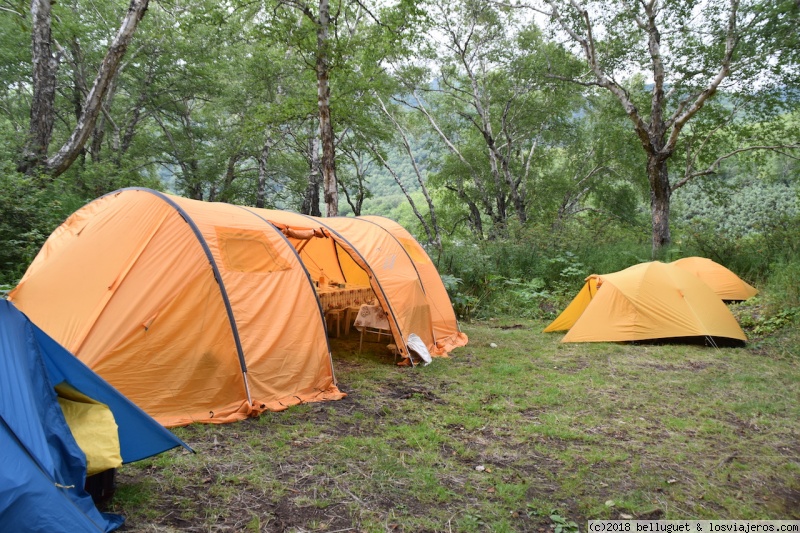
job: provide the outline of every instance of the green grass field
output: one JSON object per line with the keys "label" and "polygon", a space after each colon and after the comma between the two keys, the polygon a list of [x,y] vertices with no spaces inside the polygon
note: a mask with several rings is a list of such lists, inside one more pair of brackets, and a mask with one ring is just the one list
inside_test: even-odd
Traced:
{"label": "green grass field", "polygon": [[356,337],[333,341],[334,361],[340,388],[349,394],[343,401],[303,405],[230,425],[198,425],[174,429],[197,453],[177,450],[122,468],[117,475],[118,490],[107,510],[127,515],[126,531],[414,531],[547,531],[559,524],[563,531],[585,530],[587,519],[800,519],[800,334],[791,326],[765,338],[753,338],[745,348],[714,348],[688,345],[560,344],[561,334],[542,334],[543,322],[502,320],[463,324],[471,343],[425,367],[397,367],[380,344],[358,354]]}

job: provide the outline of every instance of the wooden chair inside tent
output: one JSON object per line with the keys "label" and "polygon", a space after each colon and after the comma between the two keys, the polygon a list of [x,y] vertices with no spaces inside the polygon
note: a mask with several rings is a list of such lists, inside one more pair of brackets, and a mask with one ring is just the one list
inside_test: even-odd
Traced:
{"label": "wooden chair inside tent", "polygon": [[382,336],[386,336],[391,340],[393,337],[389,324],[387,315],[380,305],[362,304],[353,325],[360,331],[359,354],[362,350],[365,337],[369,340],[369,335],[373,333],[376,337],[376,342],[380,342]]}

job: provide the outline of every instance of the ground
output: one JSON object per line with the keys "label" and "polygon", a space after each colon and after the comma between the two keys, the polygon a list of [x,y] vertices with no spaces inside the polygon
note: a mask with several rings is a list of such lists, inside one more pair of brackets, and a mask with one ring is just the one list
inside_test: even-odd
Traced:
{"label": "ground", "polygon": [[365,531],[521,531],[584,530],[589,518],[677,519],[800,518],[800,426],[798,422],[798,353],[785,342],[756,341],[741,349],[716,349],[699,346],[561,345],[558,336],[541,335],[541,323],[490,321],[464,326],[472,341],[448,359],[436,359],[428,367],[400,368],[383,345],[372,343],[359,354],[357,334],[332,342],[338,385],[348,395],[342,401],[308,404],[228,425],[197,425],[174,429],[197,453],[176,450],[118,470],[118,490],[105,509],[127,515],[124,531]]}

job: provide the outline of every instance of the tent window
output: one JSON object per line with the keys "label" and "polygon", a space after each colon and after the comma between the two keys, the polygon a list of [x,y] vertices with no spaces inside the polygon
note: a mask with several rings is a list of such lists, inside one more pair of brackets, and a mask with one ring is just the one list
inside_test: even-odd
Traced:
{"label": "tent window", "polygon": [[418,264],[425,264],[430,262],[428,256],[417,242],[411,239],[399,238],[399,240],[405,250],[414,262]]}
{"label": "tent window", "polygon": [[289,269],[290,265],[277,251],[261,231],[226,228],[217,228],[217,234],[220,251],[225,268],[230,271],[249,273],[267,273]]}

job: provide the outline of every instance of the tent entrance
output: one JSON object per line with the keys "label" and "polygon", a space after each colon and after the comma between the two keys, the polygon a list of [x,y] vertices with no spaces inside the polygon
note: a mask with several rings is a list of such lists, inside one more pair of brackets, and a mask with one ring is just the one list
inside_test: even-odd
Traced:
{"label": "tent entrance", "polygon": [[[294,228],[278,226],[296,251],[313,282],[325,320],[329,339],[336,339],[334,346],[358,353],[365,346],[371,350],[377,341],[392,348],[386,348],[390,354],[398,351],[391,325],[389,310],[376,291],[369,272],[362,265],[364,259],[356,257],[339,241],[340,237],[326,228]],[[362,326],[354,324],[361,313]]]}
{"label": "tent entrance", "polygon": [[371,287],[370,277],[365,268],[361,266],[349,252],[343,248],[331,231],[324,228],[293,228],[279,225],[278,227],[295,249],[309,274],[316,284],[337,286],[343,285]]}

